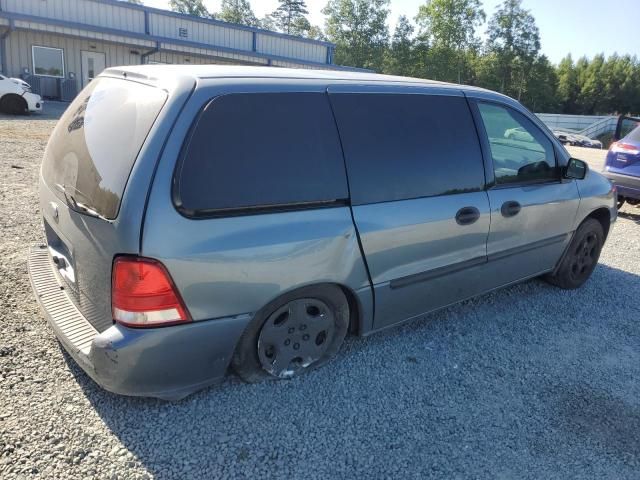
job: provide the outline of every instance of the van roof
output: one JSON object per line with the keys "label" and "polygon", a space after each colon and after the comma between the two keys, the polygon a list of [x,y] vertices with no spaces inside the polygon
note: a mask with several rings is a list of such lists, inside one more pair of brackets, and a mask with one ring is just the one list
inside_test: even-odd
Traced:
{"label": "van roof", "polygon": [[172,77],[191,77],[197,79],[230,78],[261,78],[315,80],[366,82],[382,84],[418,84],[478,91],[491,92],[482,88],[424,79],[362,72],[335,70],[313,69],[300,69],[273,67],[226,65],[141,65],[139,66],[115,67],[107,69],[104,74],[119,75],[125,74],[144,78],[149,81],[165,79]]}

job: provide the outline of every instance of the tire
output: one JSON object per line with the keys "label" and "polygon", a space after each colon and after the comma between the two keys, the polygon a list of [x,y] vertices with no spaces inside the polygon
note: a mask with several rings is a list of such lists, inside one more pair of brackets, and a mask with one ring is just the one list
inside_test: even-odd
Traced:
{"label": "tire", "polygon": [[26,114],[28,109],[28,105],[24,99],[18,95],[12,94],[8,94],[0,99],[0,111],[8,114],[17,115]]}
{"label": "tire", "polygon": [[619,196],[618,198],[617,205],[617,209],[620,209],[624,204],[626,199],[623,197]]}
{"label": "tire", "polygon": [[546,275],[545,280],[554,285],[560,288],[570,290],[579,288],[588,280],[597,264],[604,242],[604,233],[603,228],[599,221],[588,217],[580,226],[577,230],[555,275]]}
{"label": "tire", "polygon": [[342,290],[334,285],[320,285],[302,288],[286,294],[271,302],[258,312],[241,337],[231,362],[234,370],[245,382],[254,383],[262,381],[294,378],[325,364],[339,351],[347,332],[349,324],[349,304]]}

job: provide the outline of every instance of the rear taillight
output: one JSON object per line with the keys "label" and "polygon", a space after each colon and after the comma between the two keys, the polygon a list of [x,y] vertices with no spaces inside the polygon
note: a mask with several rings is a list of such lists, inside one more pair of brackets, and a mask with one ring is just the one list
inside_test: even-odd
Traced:
{"label": "rear taillight", "polygon": [[166,268],[159,262],[152,259],[137,257],[122,256],[115,259],[113,264],[112,279],[112,313],[115,321],[126,326],[135,327],[148,327],[163,326],[192,321],[191,318]]}
{"label": "rear taillight", "polygon": [[625,153],[633,155],[637,155],[640,154],[640,150],[637,146],[620,142],[614,142],[610,147],[610,151],[617,153]]}

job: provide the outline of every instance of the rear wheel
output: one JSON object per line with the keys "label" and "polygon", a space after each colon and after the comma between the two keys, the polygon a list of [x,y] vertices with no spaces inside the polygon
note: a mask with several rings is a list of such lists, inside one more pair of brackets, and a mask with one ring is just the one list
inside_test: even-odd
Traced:
{"label": "rear wheel", "polygon": [[271,303],[258,312],[238,343],[232,362],[233,368],[242,379],[252,383],[268,379],[286,379],[295,377],[325,364],[338,352],[347,332],[349,320],[349,308],[347,299],[339,287],[330,284],[303,288],[285,295]]}
{"label": "rear wheel", "polygon": [[624,205],[625,201],[625,197],[619,196],[618,197],[617,204],[617,208],[619,209]]}
{"label": "rear wheel", "polygon": [[26,101],[18,95],[10,94],[6,95],[0,99],[0,111],[9,114],[17,115],[26,113],[28,108]]}
{"label": "rear wheel", "polygon": [[544,278],[550,283],[564,289],[576,289],[583,285],[593,272],[598,261],[602,247],[604,243],[604,234],[602,226],[597,220],[590,218],[583,222],[576,232],[571,242],[559,268],[555,275],[549,275]]}

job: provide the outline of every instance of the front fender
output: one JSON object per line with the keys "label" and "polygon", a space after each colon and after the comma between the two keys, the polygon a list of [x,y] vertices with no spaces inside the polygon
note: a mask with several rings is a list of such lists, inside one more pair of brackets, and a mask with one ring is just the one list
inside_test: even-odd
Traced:
{"label": "front fender", "polygon": [[611,225],[617,220],[617,202],[616,193],[611,182],[598,172],[589,170],[583,180],[577,180],[577,185],[579,193],[581,199],[575,221],[574,230],[583,222],[585,218],[595,211],[605,209],[609,212],[609,219]]}

